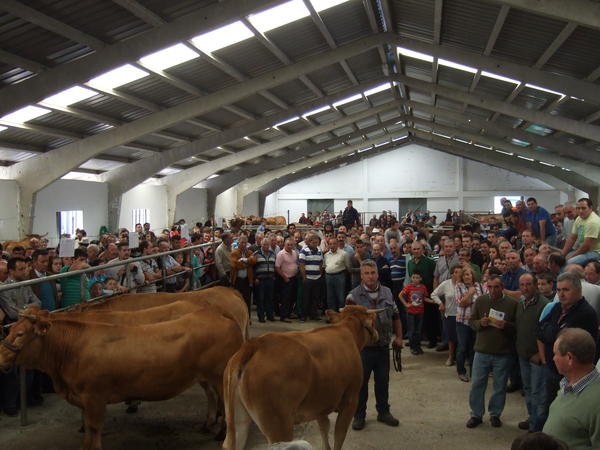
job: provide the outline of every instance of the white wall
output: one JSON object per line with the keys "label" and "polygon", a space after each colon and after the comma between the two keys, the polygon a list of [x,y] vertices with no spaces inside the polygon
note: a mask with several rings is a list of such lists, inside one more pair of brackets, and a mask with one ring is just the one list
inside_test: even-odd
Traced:
{"label": "white wall", "polygon": [[86,231],[90,239],[96,238],[100,227],[108,224],[107,211],[107,197],[108,193],[107,184],[102,183],[72,180],[58,180],[39,191],[36,196],[34,209],[33,234],[47,234],[51,245],[56,245],[58,241],[58,234],[56,216],[57,211],[78,210],[83,210],[83,227]]}
{"label": "white wall", "polygon": [[167,186],[161,185],[141,184],[123,194],[121,204],[121,209],[119,221],[119,228],[126,228],[131,230],[134,225],[132,222],[132,209],[149,209],[150,221],[152,230],[161,230],[167,226]]}
{"label": "white wall", "polygon": [[536,197],[541,205],[550,209],[567,199],[568,193],[559,191],[539,179],[528,177],[451,155],[414,144],[410,144],[396,150],[351,164],[324,174],[318,175],[289,184],[268,197],[268,213],[282,215],[294,205],[294,212],[302,212],[300,200],[324,198],[333,198],[336,211],[345,208],[347,199],[352,199],[356,208],[360,211],[380,212],[384,210],[398,211],[398,198],[427,198],[427,208],[439,216],[449,208],[453,210],[463,209],[468,212],[479,212],[493,210],[493,198],[497,195],[519,195]]}
{"label": "white wall", "polygon": [[259,192],[255,191],[249,194],[243,198],[242,215],[247,216],[253,215],[258,216],[260,215],[259,206]]}
{"label": "white wall", "polygon": [[237,210],[237,190],[233,187],[223,192],[216,197],[215,210],[215,215],[216,223],[220,225],[223,218],[230,219]]}
{"label": "white wall", "polygon": [[191,188],[178,195],[176,202],[176,209],[175,220],[184,219],[191,226],[198,222],[206,223],[207,217],[207,189]]}
{"label": "white wall", "polygon": [[17,230],[18,225],[17,221],[18,215],[18,186],[15,180],[0,180],[0,240],[17,240],[19,236]]}
{"label": "white wall", "polygon": [[285,217],[287,222],[288,218],[288,210],[289,212],[289,222],[297,222],[302,212],[303,213],[307,214],[307,200],[301,199],[297,199],[295,200],[280,200],[278,204],[278,209],[267,216],[275,216],[277,215]]}

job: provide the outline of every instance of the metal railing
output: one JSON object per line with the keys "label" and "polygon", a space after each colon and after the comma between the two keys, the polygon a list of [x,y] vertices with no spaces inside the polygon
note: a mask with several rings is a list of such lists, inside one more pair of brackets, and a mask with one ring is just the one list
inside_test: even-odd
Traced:
{"label": "metal railing", "polygon": [[[131,277],[130,264],[150,260],[162,259],[161,269],[162,273],[161,278],[154,280],[150,283],[138,286],[141,287],[161,283],[166,290],[166,280],[182,275],[183,271],[168,275],[165,261],[167,256],[185,252],[189,253],[189,262],[191,262],[194,250],[213,246],[213,254],[221,240],[215,240],[208,243],[183,248],[160,253],[111,262],[106,264],[87,268],[14,283],[0,285],[0,292],[11,290],[72,277],[80,276],[80,303],[96,302],[116,294],[104,295],[86,300],[87,284],[87,274],[89,273],[121,266],[125,266],[127,286],[131,286]],[[20,402],[20,422],[22,426],[26,426],[28,422],[27,417],[27,392],[26,369],[19,366]],[[214,262],[191,268],[192,273],[190,286],[190,290],[201,290],[212,286],[218,283],[218,279],[197,287],[198,281],[193,273],[197,269],[213,266]],[[72,305],[52,311],[53,313],[67,311],[76,305]],[[3,335],[13,324],[1,326]]]}

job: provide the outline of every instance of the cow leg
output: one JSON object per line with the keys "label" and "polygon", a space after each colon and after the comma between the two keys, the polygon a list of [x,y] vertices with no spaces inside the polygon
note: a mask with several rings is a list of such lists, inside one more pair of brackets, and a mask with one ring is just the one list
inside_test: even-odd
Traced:
{"label": "cow leg", "polygon": [[329,417],[326,415],[317,418],[318,423],[321,436],[323,444],[323,450],[331,450],[328,439],[330,424]]}
{"label": "cow leg", "polygon": [[334,450],[341,450],[349,427],[356,410],[357,402],[355,398],[354,401],[350,401],[339,410],[338,416],[336,420],[334,432]]}
{"label": "cow leg", "polygon": [[207,410],[205,423],[203,427],[204,430],[207,431],[211,428],[217,423],[219,399],[215,390],[209,383],[205,382],[198,383],[203,387],[207,398]]}
{"label": "cow leg", "polygon": [[106,407],[105,403],[98,399],[90,398],[83,400],[83,411],[85,430],[84,441],[83,439],[82,450],[101,450],[101,437]]}

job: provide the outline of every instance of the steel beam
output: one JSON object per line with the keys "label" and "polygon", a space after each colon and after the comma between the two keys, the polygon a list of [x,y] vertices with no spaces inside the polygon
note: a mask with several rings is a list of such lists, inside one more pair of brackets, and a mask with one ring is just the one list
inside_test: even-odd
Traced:
{"label": "steel beam", "polygon": [[49,69],[42,74],[17,84],[4,87],[0,92],[0,116],[26,105],[37,102],[52,94],[70,87],[75,84],[82,83],[103,72],[142,57],[157,50],[193,37],[202,33],[234,21],[241,15],[246,15],[278,4],[280,0],[230,0],[215,4],[188,14],[165,25],[112,45],[108,45],[96,52],[65,64]]}

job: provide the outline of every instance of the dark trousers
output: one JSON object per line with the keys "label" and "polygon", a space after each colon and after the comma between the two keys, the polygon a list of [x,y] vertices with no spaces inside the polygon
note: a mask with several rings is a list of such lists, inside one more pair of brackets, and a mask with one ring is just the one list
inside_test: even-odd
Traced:
{"label": "dark trousers", "polygon": [[466,324],[459,322],[456,325],[457,338],[456,359],[456,364],[457,372],[460,376],[466,374],[466,364],[468,363],[472,371],[474,355],[474,342],[475,338],[473,330]]}
{"label": "dark trousers", "polygon": [[424,306],[425,310],[423,321],[423,330],[426,337],[430,344],[434,344],[438,342],[438,338],[441,334],[441,318],[437,304],[431,304],[426,302]]}
{"label": "dark trousers", "polygon": [[555,399],[560,386],[561,375],[547,365],[544,366],[544,370],[546,385],[546,402],[544,410],[545,412],[545,416],[548,417],[549,409],[550,405]]}
{"label": "dark trousers", "polygon": [[400,300],[398,296],[402,289],[404,283],[404,279],[392,281],[392,292],[393,298],[396,304],[400,317],[403,333],[405,337],[407,334],[407,314],[406,309]]}
{"label": "dark trousers", "polygon": [[306,278],[303,283],[303,305],[302,318],[305,319],[309,317],[312,319],[318,318],[317,307],[318,302],[321,294],[321,289],[322,281],[320,278],[315,280]]}
{"label": "dark trousers", "polygon": [[[20,391],[19,368],[14,368],[6,373],[0,373],[0,405],[3,410],[16,411],[20,406]],[[29,402],[36,400],[42,396],[39,388],[39,383],[33,391],[32,389],[34,370],[26,370],[26,385]]]}
{"label": "dark trousers", "polygon": [[251,290],[248,278],[241,278],[237,277],[234,283],[234,288],[239,291],[242,295],[247,305],[249,316],[251,312]]}
{"label": "dark trousers", "polygon": [[366,409],[368,398],[368,387],[371,373],[374,373],[374,383],[376,403],[376,409],[379,415],[389,412],[390,406],[388,402],[389,394],[389,351],[387,346],[383,347],[365,347],[361,352],[361,356],[363,367],[363,383],[359,395],[359,400],[355,417],[364,419],[366,416]]}
{"label": "dark trousers", "polygon": [[274,317],[273,296],[275,279],[271,278],[261,278],[255,285],[255,301],[257,308],[257,315],[260,320],[265,319],[265,314],[268,319],[272,320]]}
{"label": "dark trousers", "polygon": [[280,318],[285,319],[289,317],[291,310],[291,305],[292,305],[296,295],[296,277],[294,276],[286,282],[281,278],[281,294],[280,299],[281,303],[280,308]]}

